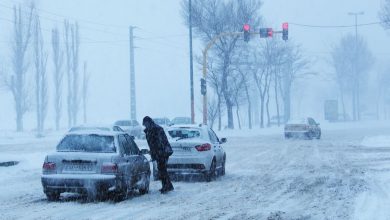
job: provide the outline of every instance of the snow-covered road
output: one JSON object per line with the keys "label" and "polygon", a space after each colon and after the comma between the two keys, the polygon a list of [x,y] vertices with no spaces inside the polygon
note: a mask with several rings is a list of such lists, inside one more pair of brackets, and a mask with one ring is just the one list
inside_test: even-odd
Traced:
{"label": "snow-covered road", "polygon": [[57,140],[53,138],[41,141],[0,144],[0,162],[6,160],[18,160],[22,162],[12,167],[0,167],[0,219],[390,219],[390,145],[386,145],[386,138],[390,136],[390,126],[386,127],[368,128],[351,126],[347,129],[323,129],[323,139],[310,141],[306,140],[284,140],[282,135],[274,132],[244,136],[231,134],[225,148],[227,155],[227,174],[213,182],[174,182],[175,191],[166,195],[161,195],[158,191],[161,183],[152,181],[150,194],[143,196],[133,196],[120,203],[104,202],[89,203],[78,197],[68,195],[59,202],[47,202],[40,183],[41,164],[46,153],[53,150]]}

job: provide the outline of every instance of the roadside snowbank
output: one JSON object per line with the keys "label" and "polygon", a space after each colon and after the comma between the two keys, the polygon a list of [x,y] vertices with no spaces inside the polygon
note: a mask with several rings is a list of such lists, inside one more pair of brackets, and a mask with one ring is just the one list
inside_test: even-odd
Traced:
{"label": "roadside snowbank", "polygon": [[390,135],[388,136],[379,136],[365,137],[362,142],[361,145],[368,147],[390,147]]}

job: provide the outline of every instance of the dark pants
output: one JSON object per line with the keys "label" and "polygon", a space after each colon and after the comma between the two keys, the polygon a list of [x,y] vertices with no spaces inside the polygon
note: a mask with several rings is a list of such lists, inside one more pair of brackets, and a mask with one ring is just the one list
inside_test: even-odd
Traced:
{"label": "dark pants", "polygon": [[162,189],[173,189],[173,186],[170,180],[170,178],[168,174],[167,167],[168,158],[159,158],[157,161],[157,165],[158,169],[159,177],[162,183]]}

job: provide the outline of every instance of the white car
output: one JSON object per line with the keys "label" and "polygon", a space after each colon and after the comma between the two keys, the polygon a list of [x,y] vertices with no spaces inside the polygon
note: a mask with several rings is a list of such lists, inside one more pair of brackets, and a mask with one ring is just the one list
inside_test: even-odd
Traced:
{"label": "white car", "polygon": [[[169,158],[167,168],[170,175],[203,175],[207,181],[213,180],[218,174],[225,175],[226,153],[222,146],[228,140],[225,138],[219,139],[212,129],[205,125],[195,126],[197,125],[175,125],[167,128],[166,133],[168,134],[168,138],[173,150],[173,154]],[[157,163],[153,162],[153,170],[154,180],[158,179]]]}
{"label": "white car", "polygon": [[321,137],[321,128],[318,126],[321,125],[314,120],[315,119],[308,117],[310,118],[306,118],[295,120],[290,120],[285,126],[284,130],[285,138],[287,139],[295,137],[296,138],[301,138],[314,139],[312,138],[320,139]]}
{"label": "white car", "polygon": [[114,123],[115,126],[118,126],[123,130],[128,133],[132,136],[141,139],[143,139],[145,136],[143,129],[143,127],[135,120],[119,120]]}
{"label": "white car", "polygon": [[55,201],[59,199],[62,192],[74,192],[88,195],[89,199],[97,199],[112,195],[116,199],[121,200],[126,197],[127,193],[136,190],[141,194],[145,194],[149,192],[150,170],[149,162],[144,155],[149,151],[139,149],[132,137],[122,132],[86,131],[77,133],[68,133],[59,143],[56,148],[56,152],[46,156],[43,164],[41,179],[44,193],[49,201]]}
{"label": "white car", "polygon": [[69,133],[85,131],[112,131],[121,132],[125,132],[120,126],[114,125],[95,125],[83,124],[85,125],[81,125],[75,126],[69,129]]}

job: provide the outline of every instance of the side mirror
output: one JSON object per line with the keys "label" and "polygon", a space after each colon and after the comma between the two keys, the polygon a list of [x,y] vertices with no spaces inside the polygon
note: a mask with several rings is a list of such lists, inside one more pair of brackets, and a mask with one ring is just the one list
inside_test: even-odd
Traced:
{"label": "side mirror", "polygon": [[227,142],[227,138],[221,138],[220,143],[221,144],[223,144]]}
{"label": "side mirror", "polygon": [[150,151],[147,149],[141,149],[140,152],[140,154],[145,155],[146,154],[150,154]]}

